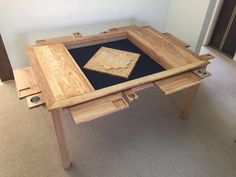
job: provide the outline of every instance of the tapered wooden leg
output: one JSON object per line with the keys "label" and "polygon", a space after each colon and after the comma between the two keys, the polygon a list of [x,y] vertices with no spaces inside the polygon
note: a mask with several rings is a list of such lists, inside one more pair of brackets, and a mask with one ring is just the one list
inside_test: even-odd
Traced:
{"label": "tapered wooden leg", "polygon": [[190,108],[195,95],[200,85],[195,85],[197,86],[193,86],[189,88],[184,100],[184,103],[183,108],[181,112],[181,118],[183,119],[187,119],[189,116]]}
{"label": "tapered wooden leg", "polygon": [[57,109],[59,110],[52,110],[51,112],[53,120],[55,130],[59,147],[61,155],[62,164],[64,169],[66,169],[70,168],[71,165],[69,157],[68,149],[66,143],[64,129],[63,120],[63,110],[61,109]]}

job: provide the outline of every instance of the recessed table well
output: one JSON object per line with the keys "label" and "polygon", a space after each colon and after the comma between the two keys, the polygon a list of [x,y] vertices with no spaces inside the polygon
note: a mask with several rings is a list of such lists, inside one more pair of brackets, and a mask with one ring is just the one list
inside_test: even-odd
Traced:
{"label": "recessed table well", "polygon": [[[195,54],[187,49],[187,44],[168,33],[162,33],[149,26],[142,27],[134,26],[127,27],[115,28],[103,33],[91,36],[82,36],[78,33],[68,36],[37,41],[36,44],[28,47],[27,53],[32,65],[26,68],[20,69],[14,71],[17,89],[19,97],[22,98],[36,94],[41,96],[40,104],[45,103],[47,108],[52,114],[56,134],[61,154],[62,162],[64,169],[69,168],[71,164],[64,134],[64,126],[62,120],[64,116],[64,110],[69,111],[76,124],[90,121],[99,117],[119,111],[128,108],[131,103],[138,99],[137,92],[148,87],[155,86],[162,91],[166,95],[177,92],[184,89],[188,89],[181,115],[182,118],[187,118],[189,113],[190,105],[194,95],[203,78],[193,72],[197,69],[205,69],[209,62],[206,58]],[[105,47],[138,53],[140,57],[134,69],[128,78],[123,78],[85,69],[84,66],[89,60],[101,47]],[[31,107],[36,107],[32,104]]]}

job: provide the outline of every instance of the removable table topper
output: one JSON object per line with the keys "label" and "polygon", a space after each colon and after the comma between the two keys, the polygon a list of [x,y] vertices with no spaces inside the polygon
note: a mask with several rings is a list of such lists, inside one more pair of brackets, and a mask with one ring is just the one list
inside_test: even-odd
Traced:
{"label": "removable table topper", "polygon": [[101,47],[96,53],[88,62],[84,67],[86,69],[95,71],[112,75],[120,77],[127,78],[127,80],[129,76],[133,70],[140,56],[140,54],[110,48],[105,47]]}

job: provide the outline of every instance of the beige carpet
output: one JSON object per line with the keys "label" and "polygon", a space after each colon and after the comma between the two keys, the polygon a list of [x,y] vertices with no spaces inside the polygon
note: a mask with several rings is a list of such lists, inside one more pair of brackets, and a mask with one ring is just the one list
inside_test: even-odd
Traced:
{"label": "beige carpet", "polygon": [[66,128],[66,134],[69,146],[71,159],[74,167],[67,171],[62,170],[56,139],[50,114],[42,107],[28,111],[26,101],[17,99],[14,82],[0,85],[0,177],[236,177],[236,171],[236,118],[236,63],[228,59],[221,59],[221,54],[215,59],[208,69],[213,75],[202,84],[194,102],[189,120],[183,121],[178,118],[179,110],[179,103],[182,97],[182,93],[168,97],[163,96],[158,89],[152,88],[139,93],[140,99],[126,110],[91,122],[75,126],[68,115],[65,120]]}

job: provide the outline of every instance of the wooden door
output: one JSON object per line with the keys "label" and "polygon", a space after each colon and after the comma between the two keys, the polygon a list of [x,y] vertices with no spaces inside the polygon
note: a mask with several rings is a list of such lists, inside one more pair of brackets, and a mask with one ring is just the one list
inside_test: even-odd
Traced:
{"label": "wooden door", "polygon": [[1,81],[13,80],[14,78],[12,68],[10,64],[10,62],[7,54],[6,51],[1,35],[0,36],[0,77]]}
{"label": "wooden door", "polygon": [[213,33],[209,46],[215,48],[223,53],[224,53],[231,58],[233,58],[236,50],[236,0],[225,0],[222,7],[220,14]]}

